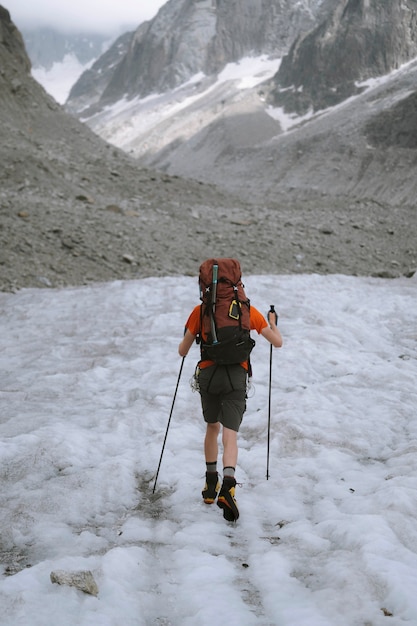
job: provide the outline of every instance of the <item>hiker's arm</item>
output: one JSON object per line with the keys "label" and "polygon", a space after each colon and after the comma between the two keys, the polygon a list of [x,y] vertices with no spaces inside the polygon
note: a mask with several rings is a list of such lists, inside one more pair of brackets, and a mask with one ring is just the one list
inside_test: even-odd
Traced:
{"label": "hiker's arm", "polygon": [[278,348],[282,346],[283,340],[280,332],[276,324],[276,317],[275,313],[269,313],[268,318],[269,326],[262,329],[261,333],[273,346]]}
{"label": "hiker's arm", "polygon": [[178,350],[180,356],[185,357],[188,353],[195,339],[195,335],[193,335],[187,328],[184,335],[184,336],[182,340],[179,345]]}

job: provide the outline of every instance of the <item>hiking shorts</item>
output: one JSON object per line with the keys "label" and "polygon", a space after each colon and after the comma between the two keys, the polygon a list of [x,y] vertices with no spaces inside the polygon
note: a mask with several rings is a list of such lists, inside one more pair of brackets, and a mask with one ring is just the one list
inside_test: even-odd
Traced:
{"label": "hiking shorts", "polygon": [[201,369],[198,376],[199,388],[204,419],[206,423],[214,423],[219,422],[225,427],[238,432],[246,407],[246,384],[247,372],[240,364],[233,364],[231,365],[215,365]]}

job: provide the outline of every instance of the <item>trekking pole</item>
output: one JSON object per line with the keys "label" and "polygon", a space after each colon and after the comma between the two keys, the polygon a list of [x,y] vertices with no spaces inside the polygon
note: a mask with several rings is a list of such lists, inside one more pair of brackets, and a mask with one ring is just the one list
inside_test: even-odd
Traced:
{"label": "trekking pole", "polygon": [[[269,388],[268,411],[268,422],[267,445],[267,460],[266,479],[269,480],[269,467],[270,445],[270,436],[271,414],[271,398],[272,376],[272,355],[273,347],[271,343],[270,348],[270,352],[269,375]],[[268,322],[269,320],[269,314],[271,313],[275,315],[275,319],[277,323],[278,317],[275,310],[274,305],[270,305],[270,309],[268,313]]]}
{"label": "trekking pole", "polygon": [[167,425],[164,439],[161,453],[157,470],[154,484],[152,493],[155,493],[155,490],[163,455],[167,438],[168,432],[173,411],[177,393],[181,376],[185,358],[185,355],[182,359],[174,395]]}

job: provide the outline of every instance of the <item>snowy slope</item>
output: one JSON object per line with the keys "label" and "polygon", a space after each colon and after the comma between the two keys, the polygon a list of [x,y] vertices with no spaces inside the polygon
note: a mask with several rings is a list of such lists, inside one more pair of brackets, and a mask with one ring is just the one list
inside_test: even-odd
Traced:
{"label": "snowy slope", "polygon": [[85,70],[86,70],[94,63],[94,59],[87,64],[81,64],[74,54],[67,54],[62,62],[55,62],[49,70],[43,67],[37,67],[32,69],[32,75],[59,104],[64,104],[68,97],[71,88]]}
{"label": "snowy slope", "polygon": [[[101,137],[138,157],[145,157],[145,161],[168,145],[185,142],[212,123],[237,114],[239,110],[247,111],[252,110],[262,114],[269,124],[267,135],[259,123],[253,130],[260,135],[255,142],[271,138],[272,134],[280,132],[280,125],[263,112],[264,106],[252,90],[277,72],[280,63],[280,59],[268,59],[266,55],[259,57],[249,57],[242,59],[237,63],[229,63],[218,77],[208,77],[201,73],[196,75],[189,81],[173,91],[149,96],[145,98],[125,99],[107,107],[102,111],[84,120]],[[245,139],[248,135],[249,146],[254,144],[253,138],[246,128]],[[215,150],[222,150],[217,145]]]}
{"label": "snowy slope", "polygon": [[313,115],[297,116],[266,104],[263,83],[279,68],[280,60],[270,60],[265,57],[248,58],[226,67],[216,80],[199,75],[181,88],[171,92],[131,101],[123,100],[84,121],[103,138],[138,157],[141,164],[162,170],[171,174],[215,184],[224,189],[256,198],[261,202],[273,202],[280,192],[311,191],[326,195],[354,198],[372,198],[380,202],[401,206],[413,204],[416,192],[412,150],[403,149],[395,144],[379,147],[369,137],[369,124],[375,124],[384,113],[391,113],[394,120],[405,118],[405,129],[397,128],[391,119],[394,137],[406,131],[406,119],[412,120],[413,104],[408,110],[396,112],[395,107],[414,94],[417,71],[417,58],[389,74],[362,83],[363,93]]}
{"label": "snowy slope", "polygon": [[[181,361],[176,352],[187,314],[199,297],[196,278],[149,279],[61,290],[24,290],[14,294],[0,294],[0,375],[1,561],[0,598],[2,626],[88,626],[212,626],[380,626],[417,624],[417,506],[416,489],[417,409],[416,279],[387,280],[341,276],[247,276],[244,283],[254,305],[266,311],[272,301],[278,308],[284,347],[273,351],[270,480],[265,479],[269,361],[269,345],[258,337],[253,359],[254,385],[241,429],[237,495],[241,516],[236,525],[225,523],[218,507],[204,505],[200,496],[205,468],[202,450],[204,430],[197,396],[188,386],[198,355],[196,349],[186,357],[155,494],[152,490]],[[99,588],[98,598],[50,582],[51,570],[73,571],[91,569]]]}

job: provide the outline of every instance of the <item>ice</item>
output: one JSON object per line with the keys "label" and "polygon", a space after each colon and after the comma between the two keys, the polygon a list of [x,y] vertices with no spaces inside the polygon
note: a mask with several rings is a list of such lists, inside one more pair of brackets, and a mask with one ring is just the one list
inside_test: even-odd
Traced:
{"label": "ice", "polygon": [[[2,626],[96,625],[247,626],[392,626],[417,623],[417,511],[416,278],[391,280],[342,276],[299,275],[295,276],[245,276],[245,287],[253,305],[265,313],[274,302],[285,345],[272,353],[270,477],[266,479],[270,345],[260,336],[253,354],[254,385],[240,432],[236,495],[241,514],[237,524],[226,523],[218,506],[205,506],[200,495],[204,484],[203,425],[198,395],[188,386],[199,354],[195,346],[185,360],[154,494],[153,487],[181,362],[177,349],[190,308],[199,301],[196,277],[153,278],[66,289],[26,289],[14,294],[0,293],[0,409],[1,535],[0,622]],[[51,584],[50,573],[54,571],[91,571],[99,589],[97,599],[73,588]]]}

